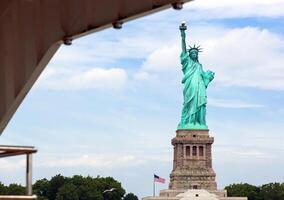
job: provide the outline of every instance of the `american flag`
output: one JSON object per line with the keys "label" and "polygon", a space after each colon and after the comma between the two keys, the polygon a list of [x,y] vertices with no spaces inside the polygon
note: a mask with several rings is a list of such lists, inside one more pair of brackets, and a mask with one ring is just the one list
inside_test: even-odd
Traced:
{"label": "american flag", "polygon": [[165,183],[165,179],[154,174],[154,182]]}

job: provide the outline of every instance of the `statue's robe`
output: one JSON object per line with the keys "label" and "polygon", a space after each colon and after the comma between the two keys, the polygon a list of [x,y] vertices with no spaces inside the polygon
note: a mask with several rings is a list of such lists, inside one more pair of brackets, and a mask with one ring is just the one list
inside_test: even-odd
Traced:
{"label": "statue's robe", "polygon": [[212,72],[204,72],[201,64],[197,61],[193,61],[189,56],[188,52],[182,52],[180,57],[182,66],[182,70],[184,75],[182,81],[184,85],[183,93],[184,99],[182,114],[181,122],[180,123],[179,128],[188,128],[196,126],[206,127],[205,117],[207,98],[206,93],[206,89],[209,83],[213,78]]}

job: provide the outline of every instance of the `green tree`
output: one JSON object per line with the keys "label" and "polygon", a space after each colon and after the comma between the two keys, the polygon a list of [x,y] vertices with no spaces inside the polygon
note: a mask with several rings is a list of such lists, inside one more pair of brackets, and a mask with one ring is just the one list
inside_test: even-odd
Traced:
{"label": "green tree", "polygon": [[284,198],[284,184],[276,183],[268,183],[270,184],[265,184],[261,186],[260,193],[261,197],[265,200],[283,200]]}
{"label": "green tree", "polygon": [[4,184],[0,182],[0,195],[5,195],[7,192],[7,188]]}
{"label": "green tree", "polygon": [[239,184],[232,184],[228,186],[225,187],[226,190],[229,197],[248,197],[248,200],[262,200],[262,199],[259,194],[260,190],[258,187],[251,185],[247,183],[241,183]]}
{"label": "green tree", "polygon": [[129,193],[125,195],[123,199],[124,200],[138,200],[138,197],[132,193]]}
{"label": "green tree", "polygon": [[103,198],[102,194],[98,189],[97,185],[95,183],[93,178],[89,176],[88,177],[84,177],[76,175],[77,176],[73,176],[69,181],[77,187],[77,192],[79,196],[80,200],[88,200],[90,199],[103,200]]}
{"label": "green tree", "polygon": [[[134,194],[130,193],[124,197],[125,191],[122,187],[120,182],[111,177],[101,177],[97,176],[96,178],[90,177],[91,176],[85,177],[76,175],[71,178],[65,177],[59,174],[53,177],[49,180],[45,179],[41,179],[35,182],[33,189],[34,193],[38,196],[38,200],[94,200],[104,200],[103,192],[112,188],[116,189],[110,192],[104,193],[106,200],[136,200],[138,199]],[[25,187],[17,184],[12,184],[7,187],[0,182],[0,194],[7,195],[20,195],[25,194]]]}
{"label": "green tree", "polygon": [[56,196],[56,200],[78,200],[80,199],[78,194],[77,191],[77,187],[73,184],[71,183],[67,183],[65,184],[61,187],[59,189]]}
{"label": "green tree", "polygon": [[51,180],[50,180],[48,185],[47,196],[49,200],[55,200],[57,193],[60,187],[61,187],[65,184],[68,179],[60,174],[57,175],[51,178]]}
{"label": "green tree", "polygon": [[[66,200],[70,199],[74,199],[85,200],[93,199],[100,200],[104,200],[103,192],[108,189],[115,188],[113,192],[105,193],[105,198],[109,200],[121,200],[125,194],[125,190],[122,188],[121,183],[117,181],[111,177],[99,177],[93,178],[89,176],[85,177],[76,175],[71,178],[67,178],[60,175],[53,177],[47,184],[46,180],[42,180],[35,185],[35,188],[37,188],[37,194],[40,194],[42,198],[46,193],[49,200],[52,200],[53,196],[57,200],[66,199]],[[47,191],[43,188],[49,187]]]}
{"label": "green tree", "polygon": [[41,179],[37,181],[36,182],[33,186],[33,190],[36,195],[37,195],[38,199],[39,200],[48,200],[47,195],[48,197],[49,182],[48,180],[44,178],[45,179]]}
{"label": "green tree", "polygon": [[102,178],[104,177],[96,177],[94,180],[94,181],[97,186],[98,190],[102,193],[106,190],[108,190],[112,188],[115,188],[115,190],[111,192],[105,193],[105,198],[106,196],[107,200],[121,200],[123,197],[125,193],[125,191],[122,187],[120,182],[116,181],[114,178],[110,177]]}
{"label": "green tree", "polygon": [[280,186],[280,190],[278,194],[279,199],[284,199],[284,183],[281,183]]}
{"label": "green tree", "polygon": [[25,187],[22,186],[18,184],[10,184],[7,188],[7,193],[5,194],[10,195],[24,195],[25,193]]}

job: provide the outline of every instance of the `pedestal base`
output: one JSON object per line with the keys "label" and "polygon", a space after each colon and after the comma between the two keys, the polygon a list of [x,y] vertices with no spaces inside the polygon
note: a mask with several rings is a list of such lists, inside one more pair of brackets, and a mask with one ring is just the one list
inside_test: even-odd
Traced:
{"label": "pedestal base", "polygon": [[212,167],[211,145],[213,144],[214,138],[209,136],[209,130],[190,130],[187,129],[183,130],[176,130],[176,137],[172,139],[172,144],[174,147],[174,161],[173,168],[172,172],[170,176],[170,182],[169,189],[177,190],[182,189],[203,189],[211,191],[217,190],[217,185],[215,179],[216,175]]}
{"label": "pedestal base", "polygon": [[144,200],[191,200],[247,200],[247,197],[227,197],[227,193],[226,190],[217,190],[213,191],[201,190],[163,190],[160,192],[160,196],[156,197],[145,197],[141,199]]}

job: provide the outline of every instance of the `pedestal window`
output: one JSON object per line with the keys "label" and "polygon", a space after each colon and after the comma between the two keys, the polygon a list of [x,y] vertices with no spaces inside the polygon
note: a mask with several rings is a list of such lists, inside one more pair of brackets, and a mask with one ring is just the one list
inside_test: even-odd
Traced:
{"label": "pedestal window", "polygon": [[204,156],[204,150],[203,146],[199,146],[199,156]]}
{"label": "pedestal window", "polygon": [[189,157],[190,157],[191,153],[191,151],[190,146],[186,146],[186,156]]}
{"label": "pedestal window", "polygon": [[193,146],[192,151],[192,156],[197,156],[197,147],[195,146]]}

